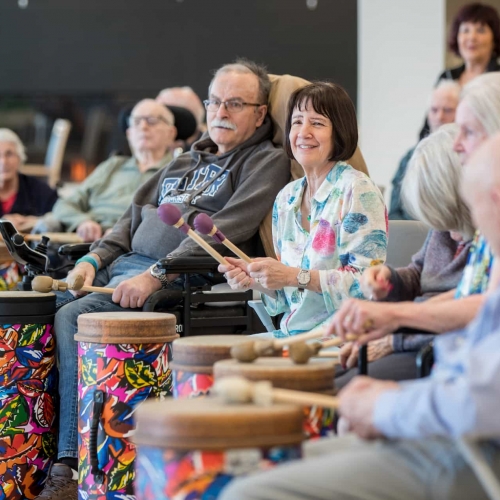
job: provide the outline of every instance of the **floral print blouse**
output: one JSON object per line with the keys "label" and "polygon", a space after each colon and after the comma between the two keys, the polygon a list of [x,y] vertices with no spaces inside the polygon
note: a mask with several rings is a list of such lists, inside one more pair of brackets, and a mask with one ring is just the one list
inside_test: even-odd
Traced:
{"label": "floral print blouse", "polygon": [[303,269],[320,271],[321,292],[306,290],[300,292],[297,287],[287,287],[276,291],[276,299],[262,294],[264,305],[271,316],[284,313],[279,329],[273,333],[277,337],[293,335],[307,331],[327,321],[339,308],[343,300],[350,298],[364,298],[359,286],[359,280],[365,268],[384,262],[386,257],[387,239],[387,213],[382,195],[371,179],[344,162],[338,162],[331,170],[311,201],[311,216],[310,233],[302,227],[301,202],[307,183],[305,177],[289,184],[278,194],[273,210],[273,239],[277,258],[285,265]]}

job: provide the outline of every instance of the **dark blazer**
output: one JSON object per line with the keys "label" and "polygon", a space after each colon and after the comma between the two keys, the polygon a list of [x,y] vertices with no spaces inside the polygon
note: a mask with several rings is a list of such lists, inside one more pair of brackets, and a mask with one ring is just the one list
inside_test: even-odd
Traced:
{"label": "dark blazer", "polygon": [[[445,70],[439,76],[436,85],[442,80],[458,80],[462,74],[465,70],[465,64],[458,67]],[[500,71],[500,64],[496,58],[492,58],[489,63],[486,69],[486,72]],[[430,133],[428,122],[426,117],[423,127],[420,132],[419,138],[420,140],[425,137]]]}
{"label": "dark blazer", "polygon": [[[16,213],[22,215],[26,215],[41,216],[48,212],[50,212],[58,197],[57,192],[48,186],[46,182],[40,180],[35,177],[29,176],[19,173],[19,187],[17,196],[10,213]],[[0,204],[0,217],[5,216]]]}

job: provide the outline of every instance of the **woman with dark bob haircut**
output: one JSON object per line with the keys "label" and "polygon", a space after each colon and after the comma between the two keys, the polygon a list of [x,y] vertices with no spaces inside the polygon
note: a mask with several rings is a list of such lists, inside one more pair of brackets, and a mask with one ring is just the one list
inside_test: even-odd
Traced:
{"label": "woman with dark bob haircut", "polygon": [[317,82],[298,89],[291,95],[288,105],[285,148],[290,158],[294,158],[304,169],[305,177],[289,184],[278,194],[273,211],[273,240],[277,259],[259,258],[248,264],[241,260],[228,258],[232,266],[219,266],[233,289],[251,288],[260,292],[267,310],[273,316],[283,313],[280,328],[272,333],[277,337],[295,335],[323,324],[337,311],[344,300],[353,297],[363,297],[359,285],[359,279],[366,268],[385,261],[387,241],[387,215],[382,195],[371,179],[345,162],[355,151],[358,139],[356,115],[353,103],[344,89],[333,83]]}
{"label": "woman with dark bob haircut", "polygon": [[[456,15],[451,25],[448,40],[448,48],[465,62],[461,66],[445,70],[438,78],[438,83],[442,80],[455,80],[462,86],[474,78],[486,72],[500,71],[500,65],[497,59],[500,54],[500,16],[494,7],[480,3],[471,3],[463,6]],[[420,134],[420,138],[425,137],[430,132],[427,120]]]}

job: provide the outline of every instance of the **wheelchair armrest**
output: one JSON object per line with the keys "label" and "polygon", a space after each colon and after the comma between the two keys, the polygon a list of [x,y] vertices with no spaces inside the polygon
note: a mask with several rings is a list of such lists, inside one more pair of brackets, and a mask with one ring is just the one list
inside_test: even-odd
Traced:
{"label": "wheelchair armrest", "polygon": [[218,273],[218,263],[211,256],[203,256],[199,257],[195,256],[190,256],[188,257],[168,257],[159,261],[159,267],[164,268],[167,274],[186,274],[190,273],[203,274]]}
{"label": "wheelchair armrest", "polygon": [[418,353],[416,358],[416,362],[417,378],[422,378],[426,377],[430,374],[432,367],[434,363],[434,353],[433,342],[429,342],[429,344],[425,345]]}
{"label": "wheelchair armrest", "polygon": [[168,309],[173,307],[182,301],[184,294],[184,290],[166,289],[162,289],[155,292],[148,297],[143,306],[143,311],[148,312],[152,312],[159,309],[163,308]]}
{"label": "wheelchair armrest", "polygon": [[63,245],[58,248],[58,254],[64,256],[68,257],[72,260],[76,260],[81,257],[87,254],[90,250],[91,243],[78,243],[76,244],[67,244]]}

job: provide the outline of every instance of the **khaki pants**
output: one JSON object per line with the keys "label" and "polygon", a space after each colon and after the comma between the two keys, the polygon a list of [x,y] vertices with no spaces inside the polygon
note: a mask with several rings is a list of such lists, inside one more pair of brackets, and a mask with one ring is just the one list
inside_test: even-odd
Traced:
{"label": "khaki pants", "polygon": [[[289,464],[230,483],[223,491],[219,500],[450,500],[484,500],[488,498],[473,472],[464,460],[453,442],[442,438],[431,438],[415,441],[406,440],[366,442],[351,435],[340,438],[326,438],[306,444],[306,458]],[[495,470],[496,474],[500,476],[500,448],[491,444],[483,444],[483,451]]]}

